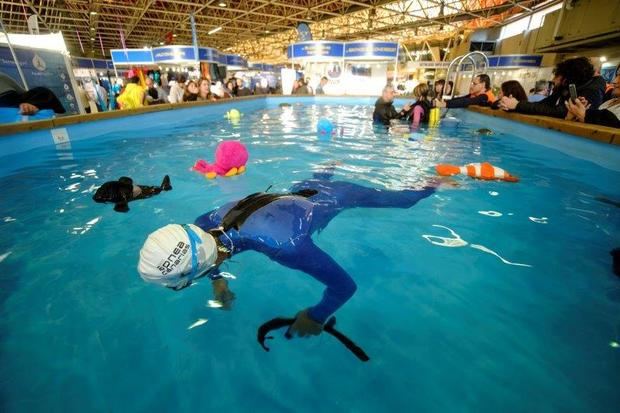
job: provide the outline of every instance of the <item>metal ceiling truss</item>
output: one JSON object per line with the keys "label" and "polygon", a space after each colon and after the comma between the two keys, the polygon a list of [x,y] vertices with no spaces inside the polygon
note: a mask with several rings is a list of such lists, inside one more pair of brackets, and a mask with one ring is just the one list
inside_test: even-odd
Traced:
{"label": "metal ceiling truss", "polygon": [[[200,44],[243,55],[251,59],[272,62],[284,60],[285,47],[297,39],[296,26],[300,23],[308,23],[315,39],[344,40],[366,39],[399,40],[405,42],[420,42],[430,39],[449,39],[475,22],[475,28],[496,25],[509,16],[531,10],[550,0],[270,0],[72,0],[0,0],[0,8],[4,23],[9,32],[22,33],[28,32],[26,18],[32,14],[38,15],[41,31],[62,31],[69,49],[73,55],[82,55],[79,41],[84,45],[84,55],[102,58],[99,37],[108,58],[110,49],[122,47],[121,37],[124,37],[126,46],[132,48],[161,45],[168,33],[174,33],[175,44],[191,44],[190,14],[194,13]],[[220,31],[212,35],[207,32],[219,27]]]}

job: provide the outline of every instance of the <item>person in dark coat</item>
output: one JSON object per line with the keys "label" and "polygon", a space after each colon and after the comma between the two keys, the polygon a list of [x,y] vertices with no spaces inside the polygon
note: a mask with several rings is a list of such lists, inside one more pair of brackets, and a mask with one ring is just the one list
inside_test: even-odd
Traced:
{"label": "person in dark coat", "polygon": [[566,118],[568,111],[565,102],[570,98],[569,85],[573,83],[576,87],[577,95],[586,99],[591,104],[590,109],[597,109],[602,102],[606,84],[604,79],[600,76],[595,76],[594,67],[588,58],[584,57],[569,59],[558,64],[554,70],[554,88],[552,94],[539,102],[527,102],[523,101],[519,102],[514,98],[504,96],[499,104],[500,108],[507,111],[512,110],[518,113],[548,116],[558,118]]}
{"label": "person in dark coat", "polygon": [[0,73],[0,107],[12,107],[19,108],[22,115],[33,115],[42,109],[51,109],[60,114],[67,112],[58,99],[50,89],[43,87],[36,87],[26,91],[22,88],[10,77],[4,73]]}

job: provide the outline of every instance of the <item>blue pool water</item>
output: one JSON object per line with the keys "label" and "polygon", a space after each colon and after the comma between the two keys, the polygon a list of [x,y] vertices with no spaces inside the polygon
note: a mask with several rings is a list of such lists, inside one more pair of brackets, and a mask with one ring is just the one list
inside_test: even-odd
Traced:
{"label": "blue pool water", "polygon": [[[225,105],[154,114],[68,127],[70,145],[53,146],[48,131],[1,139],[0,218],[0,410],[4,412],[158,412],[181,411],[327,412],[430,411],[455,412],[614,412],[620,404],[620,349],[612,344],[620,341],[620,280],[611,273],[610,249],[620,246],[618,208],[599,199],[620,200],[620,151],[616,148],[466,112],[454,113],[464,121],[457,130],[424,130],[412,140],[372,129],[370,100],[320,100],[282,110],[276,99],[236,104],[244,114],[238,125],[224,120]],[[237,297],[231,312],[208,307],[212,289],[206,280],[179,293],[142,282],[136,270],[139,249],[149,233],[166,224],[192,222],[199,214],[272,185],[281,192],[331,161],[339,161],[334,179],[396,191],[422,185],[433,176],[435,163],[491,162],[522,178],[517,184],[456,178],[459,188],[447,187],[409,209],[355,209],[343,211],[313,240],[351,274],[359,286],[356,294],[337,314],[338,326],[371,356],[370,363],[361,363],[329,336],[287,341],[277,333],[268,354],[256,343],[256,327],[275,316],[290,316],[318,301],[323,287],[307,275],[282,267],[255,251],[237,255],[224,269],[237,277],[229,282]],[[127,215],[90,200],[101,183],[126,175],[143,184],[159,184],[164,174],[170,174],[174,190],[131,205]],[[233,138],[245,142],[251,155],[246,175],[209,181],[189,169],[197,158],[211,159],[218,141]],[[337,123],[338,135],[329,140],[318,139],[313,129],[321,116]],[[473,132],[482,126],[495,130],[494,136],[479,136]],[[436,236],[463,240],[442,246]],[[208,319],[204,325],[188,329],[197,319]]]}

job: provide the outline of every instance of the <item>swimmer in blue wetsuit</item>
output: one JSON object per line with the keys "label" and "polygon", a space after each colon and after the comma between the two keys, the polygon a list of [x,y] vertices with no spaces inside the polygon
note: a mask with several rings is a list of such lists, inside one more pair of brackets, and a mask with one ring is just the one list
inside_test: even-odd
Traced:
{"label": "swimmer in blue wetsuit", "polygon": [[305,272],[326,286],[321,301],[315,305],[298,313],[288,333],[301,336],[320,334],[325,320],[351,298],[356,289],[356,284],[348,273],[325,252],[315,245],[311,237],[314,232],[322,230],[341,211],[354,207],[408,208],[434,193],[436,186],[428,186],[420,190],[393,191],[369,188],[352,183],[331,180],[332,172],[314,173],[314,178],[293,185],[289,194],[256,193],[249,196],[240,201],[234,201],[199,217],[193,225],[170,224],[150,234],[141,251],[138,270],[145,281],[157,283],[176,290],[186,287],[199,277],[207,276],[212,280],[215,298],[228,306],[235,295],[227,288],[226,280],[219,275],[217,268],[227,258],[247,250],[254,250],[265,254],[275,261],[287,267]]}

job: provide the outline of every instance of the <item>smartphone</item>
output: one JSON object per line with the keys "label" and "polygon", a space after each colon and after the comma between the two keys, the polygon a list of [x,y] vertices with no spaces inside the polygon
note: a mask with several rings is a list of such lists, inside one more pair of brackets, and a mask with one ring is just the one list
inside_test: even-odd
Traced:
{"label": "smartphone", "polygon": [[571,100],[574,104],[577,100],[577,98],[578,98],[575,84],[569,84],[569,89]]}

